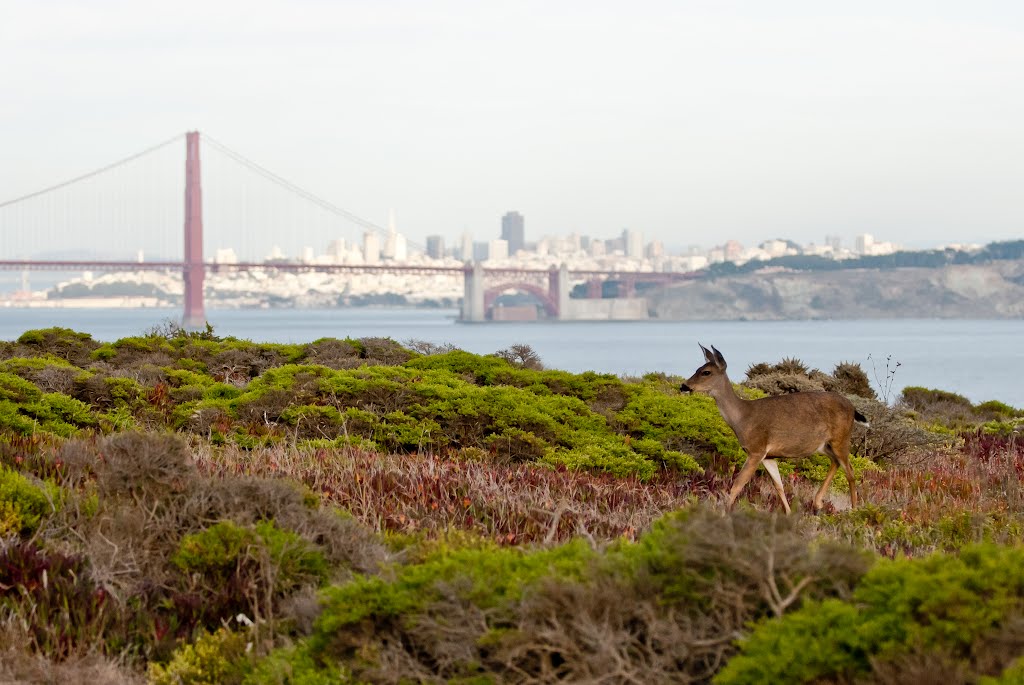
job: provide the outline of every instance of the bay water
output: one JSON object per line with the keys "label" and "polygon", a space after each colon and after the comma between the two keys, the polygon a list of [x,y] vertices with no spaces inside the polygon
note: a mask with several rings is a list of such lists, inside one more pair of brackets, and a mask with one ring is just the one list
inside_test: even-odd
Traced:
{"label": "bay water", "polygon": [[[578,372],[590,370],[636,377],[652,371],[688,377],[704,360],[696,343],[716,346],[728,360],[731,379],[742,380],[749,365],[759,362],[777,362],[789,356],[828,373],[844,360],[861,364],[881,397],[893,400],[905,386],[921,386],[959,393],[976,402],[994,399],[1024,409],[1024,320],[872,320],[745,322],[734,321],[546,322],[459,323],[456,310],[350,308],[346,309],[298,309],[206,310],[215,334],[260,342],[303,343],[326,337],[389,337],[403,344],[413,340],[452,345],[471,352],[487,354],[518,344],[530,345],[547,368]],[[151,308],[41,309],[0,308],[0,340],[14,340],[27,330],[58,325],[91,334],[96,340],[107,341],[143,333],[166,322],[180,320],[180,310]]]}

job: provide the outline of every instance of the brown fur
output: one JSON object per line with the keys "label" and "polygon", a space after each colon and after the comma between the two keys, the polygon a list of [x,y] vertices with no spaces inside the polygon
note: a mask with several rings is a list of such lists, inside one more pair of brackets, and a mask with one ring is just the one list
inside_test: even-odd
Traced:
{"label": "brown fur", "polygon": [[814,510],[822,509],[824,497],[838,468],[842,466],[850,487],[851,505],[856,508],[858,500],[853,470],[849,459],[850,439],[856,412],[851,402],[836,392],[801,392],[752,400],[744,400],[736,394],[726,373],[727,364],[719,351],[712,346],[712,352],[701,346],[707,360],[680,389],[706,392],[714,399],[723,417],[735,433],[748,458],[737,476],[729,495],[728,505],[730,509],[759,464],[764,464],[787,513],[790,509],[777,468],[776,458],[801,459],[822,451],[831,458],[832,464],[824,481],[814,498]]}

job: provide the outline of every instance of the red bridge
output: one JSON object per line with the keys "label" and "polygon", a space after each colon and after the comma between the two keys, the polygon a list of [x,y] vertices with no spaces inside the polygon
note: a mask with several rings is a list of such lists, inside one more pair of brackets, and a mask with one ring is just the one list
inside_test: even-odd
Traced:
{"label": "red bridge", "polygon": [[[184,326],[192,328],[205,326],[204,282],[207,274],[238,271],[419,274],[464,274],[463,321],[482,321],[490,319],[499,296],[510,291],[531,294],[548,319],[576,318],[570,310],[572,283],[585,284],[585,298],[601,299],[613,282],[620,298],[634,298],[638,285],[659,286],[696,277],[690,273],[571,270],[564,266],[545,269],[485,268],[480,262],[458,266],[427,266],[391,262],[380,264],[320,264],[274,260],[220,262],[207,260],[204,254],[203,188],[200,161],[200,134],[190,132],[89,174],[0,204],[0,270],[131,271],[180,271],[184,282]],[[96,205],[95,218],[81,215],[81,197],[73,197],[78,185],[95,186],[97,177],[127,166],[135,179],[140,160],[165,148],[184,137],[186,150],[184,185],[184,240],[181,260],[67,259],[14,258],[16,254],[47,254],[78,247],[82,240],[112,231],[115,241],[138,241],[141,232],[159,252],[173,254],[176,250],[154,239],[143,226],[172,223],[165,217],[135,218],[129,209],[111,209],[86,191],[86,202]],[[324,223],[323,216],[384,235],[387,231],[303,190],[215,142],[214,151],[313,206],[321,215],[318,219],[279,218],[282,225]],[[124,206],[126,199],[122,196],[110,204]],[[247,220],[227,219],[242,224],[248,233]],[[91,225],[94,229],[83,231],[78,225]],[[283,226],[271,229],[279,237]]]}

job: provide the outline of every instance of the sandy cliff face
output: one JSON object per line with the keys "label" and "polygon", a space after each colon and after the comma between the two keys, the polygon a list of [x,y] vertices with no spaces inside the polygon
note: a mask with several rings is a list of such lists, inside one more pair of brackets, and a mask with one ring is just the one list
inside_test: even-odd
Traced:
{"label": "sandy cliff face", "polygon": [[901,318],[1024,318],[1024,260],[981,265],[883,270],[848,270],[828,272],[764,272],[680,284],[648,295],[650,309],[658,318],[684,320],[738,320]]}

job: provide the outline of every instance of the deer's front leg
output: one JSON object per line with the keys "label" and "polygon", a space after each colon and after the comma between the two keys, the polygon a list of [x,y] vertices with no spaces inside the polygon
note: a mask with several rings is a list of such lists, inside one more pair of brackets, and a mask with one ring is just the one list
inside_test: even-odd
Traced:
{"label": "deer's front leg", "polygon": [[752,476],[758,466],[766,458],[766,453],[762,452],[747,454],[749,455],[737,476],[730,491],[727,507],[729,511],[732,511],[735,501]]}

